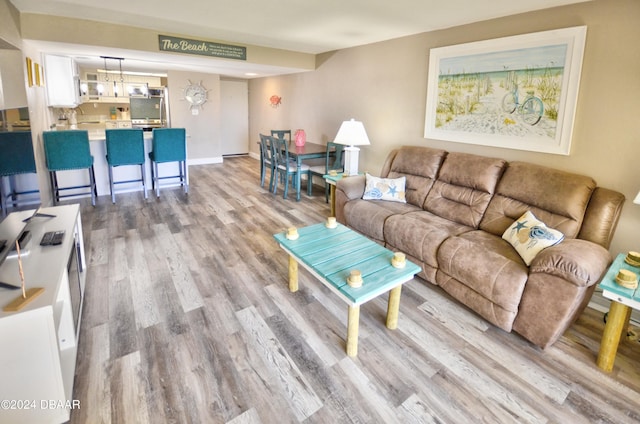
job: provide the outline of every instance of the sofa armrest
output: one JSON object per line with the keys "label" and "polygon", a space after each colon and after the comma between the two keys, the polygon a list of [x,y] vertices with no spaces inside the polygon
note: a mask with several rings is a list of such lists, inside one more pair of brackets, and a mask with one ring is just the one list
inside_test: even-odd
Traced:
{"label": "sofa armrest", "polygon": [[342,192],[346,200],[352,200],[362,198],[365,188],[365,175],[354,175],[356,176],[347,177],[340,179],[337,183],[336,188],[336,192]]}
{"label": "sofa armrest", "polygon": [[346,224],[344,209],[346,203],[352,200],[362,198],[365,188],[365,175],[358,175],[349,177],[343,178],[337,182],[335,189],[335,213],[337,221],[343,224]]}
{"label": "sofa armrest", "polygon": [[625,196],[618,192],[600,187],[596,187],[590,199],[578,237],[580,239],[588,240],[599,244],[606,248],[608,248],[613,237],[625,200]]}
{"label": "sofa armrest", "polygon": [[588,287],[597,283],[605,273],[612,260],[610,253],[603,247],[595,243],[578,239],[567,239],[556,245],[543,250],[535,257],[530,266],[530,274],[540,273],[552,275],[561,278],[578,287]]}

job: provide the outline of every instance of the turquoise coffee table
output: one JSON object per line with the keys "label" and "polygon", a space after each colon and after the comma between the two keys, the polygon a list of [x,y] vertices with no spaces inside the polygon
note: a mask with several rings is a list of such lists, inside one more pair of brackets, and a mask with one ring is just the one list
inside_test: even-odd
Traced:
{"label": "turquoise coffee table", "polygon": [[[400,298],[402,284],[410,280],[421,270],[419,266],[407,260],[404,268],[394,268],[391,263],[394,253],[354,231],[340,224],[331,230],[322,223],[298,229],[299,238],[295,240],[286,239],[286,232],[275,234],[274,238],[289,255],[289,289],[293,292],[298,291],[298,263],[303,266],[344,301],[348,304],[348,321],[346,351],[349,356],[357,356],[357,351],[360,305],[389,291],[386,325],[390,330],[397,328]],[[353,288],[346,283],[351,270],[361,270],[363,282],[360,288]]]}

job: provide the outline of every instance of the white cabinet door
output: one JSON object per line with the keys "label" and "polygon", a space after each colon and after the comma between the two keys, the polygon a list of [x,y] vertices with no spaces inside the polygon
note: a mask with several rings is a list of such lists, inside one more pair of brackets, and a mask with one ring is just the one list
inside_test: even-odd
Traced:
{"label": "white cabinet door", "polygon": [[69,57],[53,55],[44,55],[44,68],[46,84],[47,98],[47,105],[55,107],[75,107],[80,103],[79,94],[79,80],[75,71],[73,59]]}
{"label": "white cabinet door", "polygon": [[27,107],[27,99],[25,85],[24,68],[22,52],[19,50],[0,49],[0,109],[11,109]]}

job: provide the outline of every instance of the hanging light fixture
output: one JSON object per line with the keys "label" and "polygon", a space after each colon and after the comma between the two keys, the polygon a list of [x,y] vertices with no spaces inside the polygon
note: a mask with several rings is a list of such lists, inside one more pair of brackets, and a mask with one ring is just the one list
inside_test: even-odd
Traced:
{"label": "hanging light fixture", "polygon": [[[123,93],[125,88],[124,85],[124,81],[122,69],[122,61],[125,59],[121,58],[117,58],[118,62],[119,60],[120,81],[120,85],[122,89]],[[116,98],[118,95],[118,88],[115,81],[114,82],[114,91]]]}
{"label": "hanging light fixture", "polygon": [[[105,77],[105,81],[107,84],[109,80],[108,76],[108,72],[106,59],[108,59],[104,56],[101,56],[102,59],[103,57],[104,63]],[[101,97],[104,92],[104,86],[102,83],[98,83],[96,87],[97,90],[99,95],[100,95]]]}
{"label": "hanging light fixture", "polygon": [[[115,60],[119,60],[120,84],[121,88],[118,87],[118,82],[116,78],[113,79],[113,96],[118,97],[121,89],[124,93],[124,80],[122,68],[122,62],[125,58],[105,56],[100,56],[104,61],[104,67],[105,77],[104,81],[108,84],[110,82],[109,77],[109,71],[107,65],[107,59]],[[97,89],[100,95],[101,95],[104,89],[103,85],[98,83]],[[114,74],[118,72],[114,70]]]}

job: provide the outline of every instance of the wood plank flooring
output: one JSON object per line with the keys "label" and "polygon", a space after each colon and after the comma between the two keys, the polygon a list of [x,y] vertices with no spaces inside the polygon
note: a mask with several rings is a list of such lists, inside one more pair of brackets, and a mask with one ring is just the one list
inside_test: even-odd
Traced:
{"label": "wood plank flooring", "polygon": [[322,187],[314,187],[314,197],[283,200],[281,187],[276,196],[259,187],[258,161],[247,157],[234,157],[221,164],[190,166],[191,183],[189,196],[178,188],[161,190],[161,197],[144,200],[141,193],[118,194],[116,206],[104,195],[95,208],[82,198],[82,214],[88,269],[74,393],[82,408],[72,411],[72,423],[509,423],[623,423],[640,421],[640,342],[626,340],[621,344],[614,371],[608,375],[596,368],[595,361],[603,328],[602,313],[588,309],[556,344],[543,352],[516,335],[495,328],[448,297],[438,288],[417,278],[405,285],[402,294],[398,330],[387,330],[384,324],[387,299],[385,295],[362,306],[358,358],[345,356],[347,306],[300,267],[300,292],[288,292],[288,258],[271,237],[273,233],[322,221],[329,214]]}

